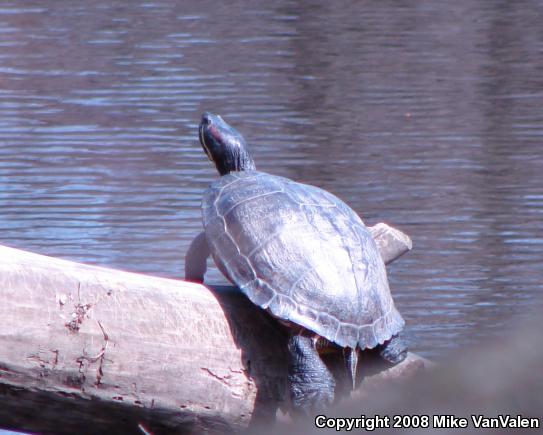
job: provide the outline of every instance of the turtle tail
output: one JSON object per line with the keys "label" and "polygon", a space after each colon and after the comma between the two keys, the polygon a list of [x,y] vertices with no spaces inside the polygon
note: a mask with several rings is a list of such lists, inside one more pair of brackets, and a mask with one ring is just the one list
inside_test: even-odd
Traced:
{"label": "turtle tail", "polygon": [[359,354],[359,347],[353,348],[346,347],[344,351],[345,362],[348,373],[349,381],[350,379],[352,389],[354,390],[356,385],[356,377],[358,364]]}

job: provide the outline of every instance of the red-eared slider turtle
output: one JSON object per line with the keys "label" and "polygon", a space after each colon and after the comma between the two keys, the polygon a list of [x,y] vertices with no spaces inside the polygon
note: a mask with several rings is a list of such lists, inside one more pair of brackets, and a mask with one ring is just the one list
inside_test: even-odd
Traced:
{"label": "red-eared slider turtle", "polygon": [[188,251],[200,253],[187,260],[186,279],[202,281],[205,270],[205,257],[210,253],[221,272],[255,304],[269,312],[283,323],[290,325],[289,352],[289,385],[293,407],[302,411],[322,409],[333,401],[335,380],[316,350],[316,338],[320,336],[346,349],[347,363],[353,383],[356,370],[358,350],[378,347],[382,357],[394,364],[403,360],[407,353],[406,345],[398,335],[405,323],[395,306],[390,293],[384,262],[370,233],[358,215],[339,198],[320,188],[295,182],[289,179],[257,171],[243,137],[220,117],[204,112],[199,129],[200,142],[206,154],[222,176],[205,191],[202,203],[205,234],[197,237]]}

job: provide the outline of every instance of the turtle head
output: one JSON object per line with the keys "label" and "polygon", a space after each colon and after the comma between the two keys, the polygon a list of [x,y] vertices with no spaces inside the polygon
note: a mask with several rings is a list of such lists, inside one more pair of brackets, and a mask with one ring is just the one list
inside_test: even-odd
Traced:
{"label": "turtle head", "polygon": [[243,137],[240,133],[225,122],[220,116],[212,114],[208,112],[204,112],[199,127],[199,136],[200,142],[206,154],[215,165],[221,176],[235,171],[254,170],[255,168],[254,162],[250,154],[246,143]]}

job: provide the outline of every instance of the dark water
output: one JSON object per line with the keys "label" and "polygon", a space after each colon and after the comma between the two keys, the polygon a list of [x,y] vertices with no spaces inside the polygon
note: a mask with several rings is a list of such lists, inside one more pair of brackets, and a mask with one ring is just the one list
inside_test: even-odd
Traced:
{"label": "dark water", "polygon": [[247,136],[259,169],[325,188],[347,201],[370,224],[385,220],[412,236],[415,249],[392,266],[389,275],[396,302],[407,320],[411,349],[435,359],[471,343],[500,335],[541,298],[543,277],[543,3],[535,1],[377,2],[322,2],[288,1],[264,2],[150,1],[2,1],[0,9],[0,243],[53,256],[170,277],[182,277],[184,252],[200,227],[200,194],[217,175],[197,143],[197,124],[202,110],[218,112]]}

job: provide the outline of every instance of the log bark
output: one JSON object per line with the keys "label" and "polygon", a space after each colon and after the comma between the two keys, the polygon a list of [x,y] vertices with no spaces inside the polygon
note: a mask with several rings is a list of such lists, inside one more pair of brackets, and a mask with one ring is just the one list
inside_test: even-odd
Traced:
{"label": "log bark", "polygon": [[271,317],[253,305],[233,287],[207,287],[197,284],[81,264],[0,246],[0,383],[0,427],[44,433],[143,433],[143,429],[155,433],[221,433],[245,429],[256,423],[274,419],[278,408],[286,409],[286,377],[285,334]]}

